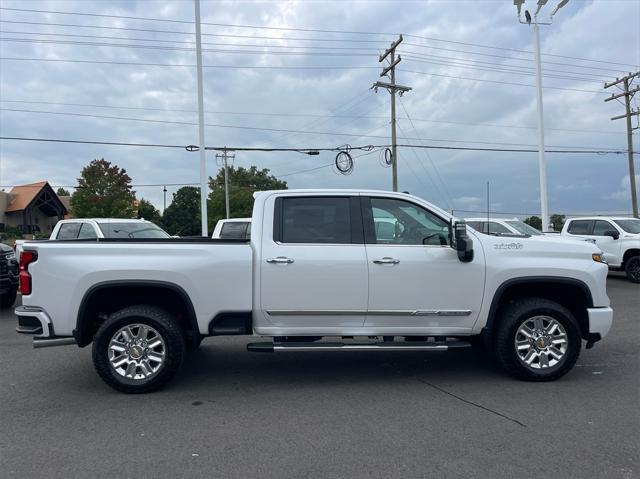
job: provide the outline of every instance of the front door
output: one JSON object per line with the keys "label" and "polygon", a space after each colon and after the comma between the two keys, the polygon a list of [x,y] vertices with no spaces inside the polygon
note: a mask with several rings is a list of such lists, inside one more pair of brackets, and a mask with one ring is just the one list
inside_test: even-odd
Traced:
{"label": "front door", "polygon": [[[274,209],[273,236],[263,238],[260,269],[261,273],[261,308],[265,318],[275,326],[296,329],[290,334],[319,333],[326,327],[326,332],[335,332],[337,328],[363,328],[367,306],[368,284],[367,264],[363,236],[359,197],[313,196],[297,196],[278,197],[275,201]],[[270,225],[265,225],[265,232],[271,230]]]}
{"label": "front door", "polygon": [[363,198],[363,210],[366,247],[369,266],[369,300],[366,327],[412,328],[416,335],[427,331],[433,334],[443,333],[468,332],[477,318],[483,297],[485,269],[482,253],[477,254],[472,262],[464,263],[459,261],[456,251],[450,247],[449,226],[447,221],[434,213],[419,205],[402,199],[380,198]]}

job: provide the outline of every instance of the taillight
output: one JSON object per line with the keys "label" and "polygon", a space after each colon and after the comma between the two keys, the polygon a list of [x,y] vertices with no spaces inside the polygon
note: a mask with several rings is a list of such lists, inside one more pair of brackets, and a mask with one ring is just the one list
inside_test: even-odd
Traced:
{"label": "taillight", "polygon": [[37,252],[33,251],[25,251],[23,250],[20,255],[20,270],[19,275],[20,291],[22,295],[27,295],[31,294],[32,288],[32,279],[30,274],[28,271],[28,266],[37,260]]}

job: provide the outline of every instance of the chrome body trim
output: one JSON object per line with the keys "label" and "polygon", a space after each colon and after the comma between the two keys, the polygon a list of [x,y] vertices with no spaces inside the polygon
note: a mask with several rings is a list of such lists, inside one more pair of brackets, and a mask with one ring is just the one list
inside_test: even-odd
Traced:
{"label": "chrome body trim", "polygon": [[473,312],[470,310],[372,310],[368,311],[364,310],[267,310],[267,314],[271,316],[345,316],[360,315],[383,316],[469,316]]}

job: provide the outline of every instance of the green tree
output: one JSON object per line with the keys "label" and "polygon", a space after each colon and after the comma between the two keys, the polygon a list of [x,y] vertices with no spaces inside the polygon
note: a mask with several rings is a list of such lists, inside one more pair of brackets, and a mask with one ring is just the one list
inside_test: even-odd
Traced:
{"label": "green tree", "polygon": [[[269,169],[258,170],[255,165],[249,168],[233,167],[228,167],[230,217],[251,217],[254,202],[253,193],[259,191],[287,189],[287,183],[271,175]],[[226,217],[224,186],[224,171],[222,167],[215,178],[209,176],[209,187],[213,190],[209,193],[208,202],[208,218],[211,230],[219,220]]]}
{"label": "green tree", "polygon": [[158,225],[162,225],[162,218],[160,213],[151,202],[143,198],[141,198],[138,203],[137,218],[142,218],[146,220],[150,221]]}
{"label": "green tree", "polygon": [[135,211],[135,194],[130,185],[131,180],[126,171],[103,159],[95,159],[82,169],[81,176],[78,180],[78,186],[71,198],[71,208],[74,216],[78,218],[95,217],[105,218],[109,217],[118,218],[133,218]]}
{"label": "green tree", "polygon": [[57,195],[60,196],[69,196],[71,195],[69,191],[64,188],[60,187],[59,187],[56,192]]}
{"label": "green tree", "polygon": [[540,217],[536,216],[532,216],[523,220],[524,222],[525,223],[541,231],[542,229],[542,221]]}
{"label": "green tree", "polygon": [[190,186],[186,186],[181,188],[173,194],[173,198],[171,203],[164,212],[162,223],[166,231],[171,235],[188,236],[196,236],[201,234],[200,194],[200,188]]}
{"label": "green tree", "polygon": [[561,231],[564,225],[566,217],[565,215],[557,214],[552,214],[550,218],[550,221],[553,226],[554,231]]}

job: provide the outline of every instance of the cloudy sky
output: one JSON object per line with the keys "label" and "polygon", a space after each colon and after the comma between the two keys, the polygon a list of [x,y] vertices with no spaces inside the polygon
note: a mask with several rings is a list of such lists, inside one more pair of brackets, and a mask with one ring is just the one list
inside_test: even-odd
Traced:
{"label": "cloudy sky", "polygon": [[[402,32],[404,36],[396,82],[414,88],[398,102],[398,143],[436,146],[511,149],[537,148],[535,83],[531,28],[518,23],[512,0],[482,1],[221,1],[202,1],[202,17],[206,142],[207,146],[320,148],[390,144],[389,93],[369,89],[379,78],[378,54]],[[48,1],[0,0],[0,136],[179,145],[198,143],[193,1],[189,0],[55,0]],[[571,0],[555,17],[553,25],[541,27],[546,144],[549,149],[614,151],[626,150],[625,120],[609,121],[625,109],[616,101],[605,103],[604,82],[640,67],[640,0]],[[490,181],[492,210],[521,214],[539,212],[537,154],[525,153],[403,148],[399,150],[399,187],[451,210],[483,210],[486,203],[486,182]],[[53,185],[73,185],[86,162],[102,157],[127,169],[138,195],[162,207],[162,187],[142,185],[198,183],[200,155],[180,149],[32,142],[0,140],[0,183],[3,187],[46,179]],[[550,212],[630,212],[627,154],[547,153]],[[353,150],[354,168],[350,176],[339,175],[331,165],[335,154],[237,152],[234,165],[267,168],[296,188],[340,187],[391,189],[391,174],[377,149],[367,154]],[[207,172],[214,176],[218,167],[214,154],[209,152]],[[548,14],[558,0],[550,0],[541,15]],[[535,9],[535,0],[527,0],[524,8]],[[180,186],[168,186],[168,199]],[[640,151],[639,129],[634,146]]]}

